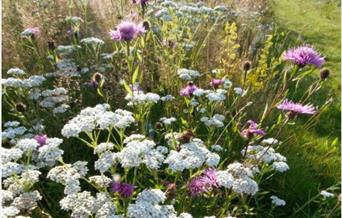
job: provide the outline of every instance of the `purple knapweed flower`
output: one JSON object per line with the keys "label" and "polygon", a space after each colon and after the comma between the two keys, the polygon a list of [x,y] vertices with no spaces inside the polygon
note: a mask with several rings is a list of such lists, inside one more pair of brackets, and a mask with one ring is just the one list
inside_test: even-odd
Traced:
{"label": "purple knapweed flower", "polygon": [[25,38],[30,37],[37,37],[40,33],[40,28],[38,27],[28,27],[30,28],[26,28],[22,33],[21,31],[21,36]]}
{"label": "purple knapweed flower", "polygon": [[286,99],[282,102],[282,103],[277,106],[277,108],[284,111],[288,111],[289,113],[289,115],[293,115],[294,116],[298,114],[313,114],[317,111],[315,111],[315,107],[311,104],[303,105],[299,103],[295,103]]}
{"label": "purple knapweed flower", "polygon": [[222,79],[217,79],[213,78],[210,83],[210,85],[216,89],[217,88],[222,84],[224,83],[224,80]]}
{"label": "purple knapweed flower", "polygon": [[140,24],[137,24],[133,22],[129,21],[123,21],[117,26],[116,30],[110,32],[111,38],[116,41],[130,41],[136,38],[141,35],[143,35],[146,31],[144,27]]}
{"label": "purple knapweed flower", "polygon": [[311,64],[309,65],[314,65],[317,67],[321,67],[325,62],[324,57],[320,56],[320,54],[311,47],[307,45],[305,45],[293,49],[287,50],[289,51],[284,52],[282,56],[284,60],[292,62],[296,64],[300,67],[304,67],[306,65]]}
{"label": "purple knapweed flower", "polygon": [[259,128],[258,129],[258,124],[255,122],[251,120],[248,120],[247,123],[249,125],[247,129],[246,127],[241,133],[241,135],[245,138],[250,138],[256,135],[264,136],[266,133],[263,129]]}
{"label": "purple knapweed flower", "polygon": [[199,88],[191,82],[185,87],[186,88],[181,89],[180,94],[182,96],[191,96],[194,92],[195,91]]}
{"label": "purple knapweed flower", "polygon": [[114,192],[119,193],[120,196],[124,198],[128,198],[129,197],[133,194],[134,188],[134,186],[132,184],[116,182],[112,182],[111,187],[111,191]]}
{"label": "purple knapweed flower", "polygon": [[216,170],[216,169],[211,168],[211,169],[204,170],[206,171],[200,176],[198,176],[194,178],[189,182],[187,186],[191,196],[197,196],[203,193],[208,191],[212,188],[214,187],[218,187],[217,183]]}
{"label": "purple knapweed flower", "polygon": [[47,138],[48,138],[47,135],[43,134],[45,135],[35,135],[34,138],[36,140],[40,147],[46,144]]}

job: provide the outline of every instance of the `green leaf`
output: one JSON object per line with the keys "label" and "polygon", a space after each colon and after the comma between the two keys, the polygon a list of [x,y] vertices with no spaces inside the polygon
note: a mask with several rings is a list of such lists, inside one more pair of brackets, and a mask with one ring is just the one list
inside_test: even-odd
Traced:
{"label": "green leaf", "polygon": [[336,147],[339,143],[338,142],[339,140],[337,136],[331,144],[331,146]]}
{"label": "green leaf", "polygon": [[126,82],[124,79],[122,83],[125,89],[129,94],[133,95],[133,93],[130,87]]}
{"label": "green leaf", "polygon": [[132,76],[132,83],[133,85],[136,81],[138,77],[139,71],[139,66],[137,66]]}

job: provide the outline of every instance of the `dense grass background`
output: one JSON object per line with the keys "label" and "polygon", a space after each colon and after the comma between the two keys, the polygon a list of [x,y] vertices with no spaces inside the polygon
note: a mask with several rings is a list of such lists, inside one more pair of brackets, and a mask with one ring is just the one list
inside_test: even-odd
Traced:
{"label": "dense grass background", "polygon": [[[322,54],[326,56],[327,61],[326,65],[331,71],[331,77],[328,79],[326,88],[314,97],[313,102],[322,103],[321,96],[325,92],[330,93],[334,100],[334,102],[328,111],[323,114],[313,131],[304,131],[299,127],[292,131],[297,131],[296,138],[285,148],[291,169],[288,174],[288,178],[296,178],[296,180],[286,179],[286,190],[295,190],[293,191],[287,191],[288,197],[299,202],[304,202],[309,195],[314,196],[319,190],[335,184],[340,180],[340,146],[341,134],[340,130],[341,112],[340,108],[341,104],[340,97],[341,85],[340,81],[341,71],[341,26],[340,1],[336,0],[329,1],[323,0],[272,0],[271,4],[273,19],[282,29],[291,31],[294,39],[300,37],[300,41],[314,45]],[[298,213],[298,217],[313,217],[315,213],[315,203],[310,206],[304,207],[302,211]],[[317,74],[312,76],[317,78]]]}

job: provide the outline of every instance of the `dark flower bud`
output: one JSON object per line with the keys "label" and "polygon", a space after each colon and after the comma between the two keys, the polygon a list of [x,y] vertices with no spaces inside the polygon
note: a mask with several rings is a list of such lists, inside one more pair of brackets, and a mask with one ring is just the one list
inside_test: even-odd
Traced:
{"label": "dark flower bud", "polygon": [[146,31],[149,31],[150,29],[150,23],[148,21],[144,21],[142,24],[142,25]]}
{"label": "dark flower bud", "polygon": [[325,68],[320,71],[320,76],[321,80],[323,80],[327,79],[330,74],[330,70]]}
{"label": "dark flower bud", "polygon": [[298,113],[291,111],[286,114],[289,119],[293,119],[298,115],[296,114]]}
{"label": "dark flower bud", "polygon": [[156,130],[157,129],[161,129],[163,126],[164,125],[160,122],[156,122],[155,125]]}
{"label": "dark flower bud", "polygon": [[191,81],[190,80],[187,84],[187,85],[191,86],[195,84]]}
{"label": "dark flower bud", "polygon": [[251,66],[251,62],[249,61],[245,61],[243,65],[243,70],[246,71],[250,70]]}
{"label": "dark flower bud", "polygon": [[102,81],[103,77],[103,75],[102,74],[97,72],[98,73],[96,73],[93,75],[92,80],[97,81],[95,82],[100,83]]}
{"label": "dark flower bud", "polygon": [[20,102],[18,103],[17,104],[16,102],[15,107],[18,112],[25,112],[27,107],[26,105]]}
{"label": "dark flower bud", "polygon": [[48,48],[53,51],[54,50],[56,49],[55,41],[54,40],[50,40],[49,42],[48,40]]}
{"label": "dark flower bud", "polygon": [[185,131],[181,137],[179,139],[180,143],[184,144],[185,143],[189,143],[191,139],[192,138],[194,137],[194,133],[190,130],[186,130],[188,131]]}

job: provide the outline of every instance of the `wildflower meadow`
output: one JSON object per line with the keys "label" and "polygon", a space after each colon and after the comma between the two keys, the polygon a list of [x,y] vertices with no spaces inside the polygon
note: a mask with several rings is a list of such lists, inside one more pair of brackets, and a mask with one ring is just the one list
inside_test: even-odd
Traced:
{"label": "wildflower meadow", "polygon": [[[280,1],[256,0],[233,1],[139,0],[49,0],[17,1],[3,0],[2,5],[2,68],[1,91],[2,102],[1,193],[1,217],[75,218],[214,218],[271,217],[340,217],[341,196],[340,169],[340,75],[340,49],[325,51],[319,43],[324,39],[310,40],[300,33],[293,31],[277,19]],[[337,3],[330,7],[341,8]]]}

